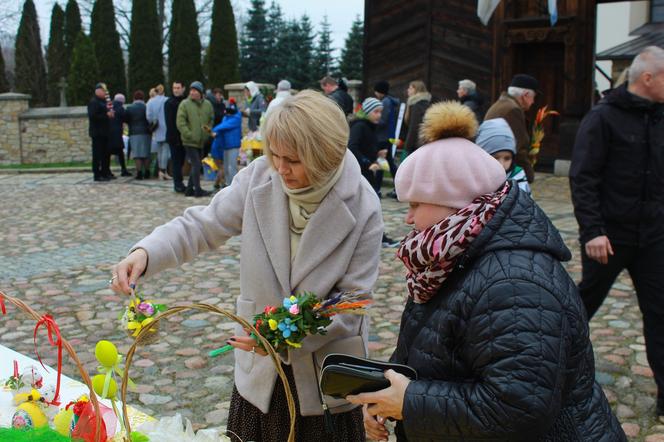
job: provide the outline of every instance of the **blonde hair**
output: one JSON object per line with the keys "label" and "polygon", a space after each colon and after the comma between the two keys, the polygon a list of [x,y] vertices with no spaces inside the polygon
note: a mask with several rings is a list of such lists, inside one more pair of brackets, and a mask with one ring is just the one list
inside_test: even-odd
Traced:
{"label": "blonde hair", "polygon": [[269,146],[274,145],[296,154],[302,163],[309,180],[314,187],[323,183],[337,170],[345,155],[349,134],[349,128],[344,113],[338,105],[321,93],[313,90],[304,90],[294,96],[286,97],[280,105],[270,112],[265,122],[261,127],[264,143],[264,153],[273,166],[272,153]]}
{"label": "blonde hair", "polygon": [[152,98],[156,96],[157,94],[157,92],[155,88],[154,87],[149,90],[149,97]]}
{"label": "blonde hair", "polygon": [[424,82],[420,80],[416,80],[409,83],[410,86],[415,90],[415,93],[421,93],[428,92],[426,86]]}
{"label": "blonde hair", "polygon": [[158,95],[163,95],[165,91],[165,89],[163,85],[162,84],[158,84],[154,89]]}

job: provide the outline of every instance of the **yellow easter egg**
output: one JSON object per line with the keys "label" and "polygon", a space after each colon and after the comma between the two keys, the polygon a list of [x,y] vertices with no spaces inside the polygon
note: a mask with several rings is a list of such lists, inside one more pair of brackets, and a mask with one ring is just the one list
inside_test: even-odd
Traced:
{"label": "yellow easter egg", "polygon": [[70,427],[73,416],[73,409],[71,408],[69,409],[62,409],[59,413],[54,416],[54,429],[60,434],[64,436],[70,436]]}
{"label": "yellow easter egg", "polygon": [[95,375],[92,379],[93,388],[95,392],[101,397],[108,399],[115,398],[117,391],[117,386],[116,382],[112,377],[110,380],[108,391],[106,396],[102,396],[104,385],[106,375],[98,374],[100,375]]}
{"label": "yellow easter egg", "polygon": [[12,427],[14,428],[21,429],[40,428],[47,425],[48,421],[45,415],[38,405],[30,402],[25,402],[18,406],[16,411],[12,418]]}
{"label": "yellow easter egg", "polygon": [[105,367],[111,367],[116,364],[118,356],[118,351],[114,344],[110,342],[105,340],[100,340],[96,345],[95,351],[95,355],[100,364]]}

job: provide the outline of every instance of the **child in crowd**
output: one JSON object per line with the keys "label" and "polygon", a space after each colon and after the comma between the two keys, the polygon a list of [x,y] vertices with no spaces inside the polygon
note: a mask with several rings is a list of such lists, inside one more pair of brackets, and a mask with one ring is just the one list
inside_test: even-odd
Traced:
{"label": "child in crowd", "polygon": [[516,143],[515,138],[506,120],[502,118],[498,118],[484,121],[480,126],[475,143],[499,161],[504,168],[506,172],[508,180],[516,181],[521,190],[531,194],[531,190],[524,170],[515,164],[514,159],[516,152]]}
{"label": "child in crowd", "polygon": [[221,123],[213,128],[213,133],[214,139],[211,151],[212,156],[219,167],[223,160],[223,173],[220,166],[215,183],[216,190],[223,187],[224,182],[226,186],[230,185],[237,172],[237,162],[242,135],[242,116],[238,111],[235,99],[231,97],[229,104],[226,108],[226,113]]}

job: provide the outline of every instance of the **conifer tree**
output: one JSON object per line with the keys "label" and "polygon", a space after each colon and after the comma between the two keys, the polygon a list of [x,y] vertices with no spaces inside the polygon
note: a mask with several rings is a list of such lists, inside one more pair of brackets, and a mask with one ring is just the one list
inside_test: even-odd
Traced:
{"label": "conifer tree", "polygon": [[251,0],[251,7],[248,12],[249,18],[242,33],[241,42],[241,56],[240,69],[243,80],[247,81],[252,80],[258,82],[262,82],[269,81],[269,67],[270,37],[267,30],[265,4],[264,0]]}
{"label": "conifer tree", "polygon": [[342,75],[349,79],[362,79],[363,71],[363,23],[359,16],[357,16],[345,41],[345,46],[342,50],[341,59],[339,69]]}
{"label": "conifer tree", "polygon": [[153,87],[164,82],[161,34],[158,17],[156,0],[135,0],[132,4],[129,45],[129,92],[132,93],[140,88],[146,93]]}
{"label": "conifer tree", "polygon": [[201,45],[200,41],[196,10],[193,0],[174,0],[172,4],[172,9],[168,49],[168,69],[170,81],[171,82],[177,79],[184,82],[188,85],[194,81],[204,81],[201,64]]}
{"label": "conifer tree", "polygon": [[215,0],[213,5],[212,20],[210,38],[207,55],[207,73],[208,83],[211,88],[217,87],[222,88],[225,84],[235,83],[240,81],[239,63],[239,53],[234,13],[231,5],[230,0]]}
{"label": "conifer tree", "polygon": [[48,98],[46,103],[50,106],[58,106],[60,103],[60,80],[67,77],[67,67],[63,55],[65,51],[64,33],[65,13],[59,5],[55,3],[52,9],[49,40],[46,57],[47,67],[47,84],[48,86],[47,93]]}
{"label": "conifer tree", "polygon": [[334,68],[334,62],[330,24],[326,14],[320,25],[321,29],[318,34],[317,43],[314,56],[314,79],[315,83],[325,76],[330,75]]}
{"label": "conifer tree", "polygon": [[94,86],[99,80],[99,72],[97,60],[94,47],[92,40],[81,31],[78,36],[72,54],[72,60],[68,75],[67,88],[67,103],[71,106],[79,106],[87,104],[92,97]]}
{"label": "conifer tree", "polygon": [[16,89],[18,92],[30,94],[32,98],[31,103],[37,106],[45,105],[46,101],[46,73],[42,50],[39,26],[35,6],[32,0],[26,0],[24,4],[15,44],[15,67]]}
{"label": "conifer tree", "polygon": [[9,91],[9,84],[6,75],[5,68],[6,70],[4,59],[1,48],[0,49],[0,93],[4,93]]}
{"label": "conifer tree", "polygon": [[65,10],[64,39],[65,44],[64,61],[66,67],[69,68],[71,64],[71,60],[72,54],[78,35],[82,30],[82,26],[80,10],[76,0],[68,0]]}
{"label": "conifer tree", "polygon": [[276,84],[279,80],[283,79],[286,69],[284,56],[279,51],[278,43],[284,31],[285,25],[282,11],[278,3],[274,0],[272,0],[268,12],[266,26],[268,37],[268,50],[266,56],[266,76],[270,82]]}
{"label": "conifer tree", "polygon": [[292,54],[293,65],[294,69],[292,76],[292,82],[297,85],[297,89],[303,89],[317,84],[316,74],[313,64],[314,59],[313,30],[309,17],[305,14],[301,18],[296,29],[296,52]]}
{"label": "conifer tree", "polygon": [[96,0],[93,7],[91,17],[90,36],[96,53],[99,70],[99,81],[105,82],[109,90],[112,94],[119,93],[126,94],[126,89],[125,66],[122,50],[120,44],[120,37],[116,27],[113,0]]}

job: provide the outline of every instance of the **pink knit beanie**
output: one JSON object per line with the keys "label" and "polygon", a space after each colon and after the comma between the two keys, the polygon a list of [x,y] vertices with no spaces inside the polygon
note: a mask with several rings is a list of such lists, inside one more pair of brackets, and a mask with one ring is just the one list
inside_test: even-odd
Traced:
{"label": "pink knit beanie", "polygon": [[471,141],[477,131],[477,122],[473,113],[469,108],[457,102],[443,102],[432,106],[427,110],[420,128],[420,139],[427,143],[408,156],[398,168],[395,179],[396,193],[400,201],[426,203],[459,209],[468,205],[478,196],[496,191],[506,180],[506,173],[499,162]]}

